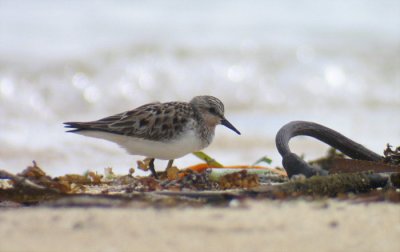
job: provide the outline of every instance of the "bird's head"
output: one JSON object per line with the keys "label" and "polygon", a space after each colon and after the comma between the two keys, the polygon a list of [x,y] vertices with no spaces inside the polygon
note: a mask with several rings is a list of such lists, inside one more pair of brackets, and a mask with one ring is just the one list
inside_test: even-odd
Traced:
{"label": "bird's head", "polygon": [[224,105],[220,100],[215,97],[211,96],[195,96],[190,102],[201,114],[206,124],[210,127],[214,127],[219,124],[223,125],[240,135],[241,134],[224,116]]}

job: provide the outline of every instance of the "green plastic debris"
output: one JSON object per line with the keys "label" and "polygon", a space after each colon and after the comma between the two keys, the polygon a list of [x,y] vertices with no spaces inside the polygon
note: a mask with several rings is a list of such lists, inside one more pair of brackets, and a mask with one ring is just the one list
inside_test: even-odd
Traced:
{"label": "green plastic debris", "polygon": [[193,152],[192,154],[194,155],[208,164],[209,166],[214,167],[223,167],[223,165],[214,159],[203,152],[201,151],[197,151],[199,152]]}

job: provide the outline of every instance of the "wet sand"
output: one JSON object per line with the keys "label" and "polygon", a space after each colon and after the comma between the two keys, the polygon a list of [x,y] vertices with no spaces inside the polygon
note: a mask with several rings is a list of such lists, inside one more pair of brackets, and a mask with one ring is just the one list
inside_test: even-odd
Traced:
{"label": "wet sand", "polygon": [[331,200],[312,202],[305,202],[301,200],[287,202],[250,200],[242,203],[233,202],[229,208],[206,207],[196,208],[169,208],[165,209],[143,208],[41,208],[0,209],[0,251],[192,251],[354,251],[400,251],[400,205],[388,203],[362,203],[342,202]]}

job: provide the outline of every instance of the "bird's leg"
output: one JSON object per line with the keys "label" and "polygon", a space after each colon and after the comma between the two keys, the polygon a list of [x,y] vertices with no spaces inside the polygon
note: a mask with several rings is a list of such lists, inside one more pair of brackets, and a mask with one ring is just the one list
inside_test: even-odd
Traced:
{"label": "bird's leg", "polygon": [[168,164],[166,169],[167,169],[171,168],[174,160],[172,159],[168,161]]}
{"label": "bird's leg", "polygon": [[158,179],[158,177],[154,167],[154,160],[155,160],[153,157],[151,160],[150,158],[149,164],[149,168],[151,172],[154,177],[154,178]]}

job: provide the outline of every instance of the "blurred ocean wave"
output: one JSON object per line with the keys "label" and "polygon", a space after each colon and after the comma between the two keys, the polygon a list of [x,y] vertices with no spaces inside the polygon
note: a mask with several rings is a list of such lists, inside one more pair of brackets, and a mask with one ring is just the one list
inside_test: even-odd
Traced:
{"label": "blurred ocean wave", "polygon": [[[206,152],[227,163],[251,163],[262,155],[269,155],[279,165],[279,158],[274,147],[274,136],[278,129],[288,121],[301,119],[316,121],[336,129],[378,152],[382,150],[386,143],[399,144],[400,72],[400,3],[396,1],[311,1],[252,1],[248,2],[230,1],[182,2],[176,1],[123,1],[116,3],[109,1],[37,1],[1,1],[0,6],[0,141],[5,148],[0,148],[0,167],[20,170],[34,158],[57,173],[64,173],[66,168],[79,172],[89,168],[100,169],[106,165],[128,169],[138,157],[130,157],[112,144],[63,133],[62,122],[73,120],[90,120],[131,109],[145,103],[155,101],[188,100],[198,94],[212,94],[224,100],[228,118],[244,133],[239,138],[219,128],[215,142]],[[316,156],[324,152],[324,147],[301,139],[293,143],[298,150]],[[189,156],[177,161],[181,166],[197,161]]]}

